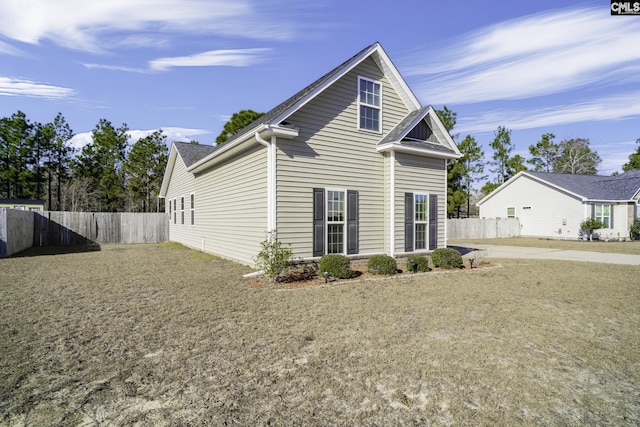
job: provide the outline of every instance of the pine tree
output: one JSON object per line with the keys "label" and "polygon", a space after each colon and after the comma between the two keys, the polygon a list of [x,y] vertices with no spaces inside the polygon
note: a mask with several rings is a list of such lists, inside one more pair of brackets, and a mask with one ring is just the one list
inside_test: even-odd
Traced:
{"label": "pine tree", "polygon": [[159,130],[146,137],[140,139],[133,146],[127,157],[125,164],[125,171],[127,175],[127,188],[135,205],[136,205],[144,212],[152,211],[152,206],[158,206],[151,201],[158,195],[164,172],[167,160],[167,154],[166,135],[162,134],[162,130]]}

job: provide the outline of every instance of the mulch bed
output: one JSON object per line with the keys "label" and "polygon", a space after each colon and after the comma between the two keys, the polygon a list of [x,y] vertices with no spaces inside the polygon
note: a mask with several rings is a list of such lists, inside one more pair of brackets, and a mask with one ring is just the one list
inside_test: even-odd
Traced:
{"label": "mulch bed", "polygon": [[437,268],[430,264],[431,272],[413,273],[406,270],[399,269],[397,274],[393,275],[377,275],[367,272],[367,265],[352,266],[351,269],[354,273],[352,277],[344,279],[329,278],[326,283],[324,277],[318,275],[313,271],[305,271],[291,272],[282,280],[276,283],[272,283],[264,276],[260,276],[248,278],[246,282],[251,288],[290,289],[294,289],[338,284],[353,283],[372,280],[403,278],[419,275],[425,275],[441,272],[453,272],[468,271],[495,266],[487,262],[478,265],[474,264],[472,268],[468,260],[463,258],[463,267],[459,269],[449,269]]}

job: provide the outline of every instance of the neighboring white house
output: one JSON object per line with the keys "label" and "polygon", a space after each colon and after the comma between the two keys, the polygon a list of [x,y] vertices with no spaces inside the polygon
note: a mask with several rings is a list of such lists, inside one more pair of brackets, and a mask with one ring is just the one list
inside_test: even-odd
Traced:
{"label": "neighboring white house", "polygon": [[160,194],[165,199],[170,222],[170,240],[249,264],[258,252],[268,230],[277,230],[279,240],[290,246],[296,258],[313,259],[328,253],[341,253],[351,256],[424,252],[446,245],[447,162],[462,156],[432,108],[421,105],[381,46],[374,43],[282,103],[217,147],[178,143],[172,145]]}
{"label": "neighboring white house", "polygon": [[590,216],[601,220],[606,226],[597,232],[604,238],[628,237],[630,227],[639,216],[638,202],[640,195],[640,170],[633,170],[620,175],[610,176],[563,174],[540,172],[520,172],[477,203],[481,218],[514,217],[520,220],[522,236],[577,239],[581,236],[580,223]]}

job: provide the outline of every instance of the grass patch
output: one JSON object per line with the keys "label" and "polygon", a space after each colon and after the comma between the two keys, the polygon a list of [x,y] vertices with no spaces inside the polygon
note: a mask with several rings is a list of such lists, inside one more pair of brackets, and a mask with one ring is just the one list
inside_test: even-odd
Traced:
{"label": "grass patch", "polygon": [[512,246],[547,248],[566,250],[577,250],[586,251],[640,255],[640,241],[622,242],[587,241],[567,240],[558,240],[527,237],[518,237],[514,238],[478,239],[449,239],[447,243],[451,246],[480,245]]}
{"label": "grass patch", "polygon": [[449,274],[432,274],[371,282],[281,291],[250,288],[240,278],[251,270],[226,260],[203,259],[190,250],[170,244],[103,247],[102,251],[0,259],[0,425],[266,425],[403,425],[637,425],[640,414],[640,287],[630,278],[637,277],[638,267],[553,261],[504,260],[502,267]]}

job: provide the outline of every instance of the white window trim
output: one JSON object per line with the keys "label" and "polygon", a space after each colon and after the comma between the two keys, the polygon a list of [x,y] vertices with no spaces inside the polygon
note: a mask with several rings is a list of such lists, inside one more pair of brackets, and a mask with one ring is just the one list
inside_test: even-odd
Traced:
{"label": "white window trim", "polygon": [[180,225],[184,225],[185,224],[184,219],[184,201],[185,197],[183,194],[181,197],[180,195],[181,204],[180,208],[181,218]]}
{"label": "white window trim", "polygon": [[[325,244],[325,254],[329,254],[329,225],[342,224],[343,228],[343,242],[341,254],[346,255],[347,237],[347,190],[338,188],[325,188],[325,213],[324,211],[325,219],[325,234],[324,238]],[[343,193],[344,197],[343,210],[343,221],[329,221],[329,205],[328,194],[330,191],[335,192],[339,192]]]}
{"label": "white window trim", "polygon": [[[413,243],[413,247],[414,251],[421,251],[428,250],[429,246],[429,193],[417,192],[413,192],[413,203],[414,219],[413,217],[414,226],[413,233],[414,231]],[[423,196],[426,198],[427,208],[425,214],[427,220],[421,221],[416,220],[416,207],[417,197],[420,197]],[[417,227],[420,223],[420,225],[425,224],[425,248],[417,248]]]}
{"label": "white window trim", "polygon": [[[361,131],[374,133],[378,134],[382,134],[383,110],[383,86],[381,81],[376,80],[372,79],[362,76],[358,76],[357,85],[357,121],[356,125],[357,129]],[[362,79],[363,80],[377,84],[380,86],[380,105],[376,106],[371,104],[361,103],[360,97],[361,83]],[[360,106],[364,106],[380,110],[379,112],[378,130],[365,129],[360,126],[361,116],[360,112],[361,110]]]}
{"label": "white window trim", "polygon": [[[506,211],[506,217],[509,218],[515,218],[517,217],[517,213],[516,208],[515,206],[507,206]],[[512,215],[514,216],[509,216],[509,209],[513,209],[514,214]]]}
{"label": "white window trim", "polygon": [[177,198],[174,198],[173,201],[173,224],[176,225],[177,223]]}
{"label": "white window trim", "polygon": [[190,214],[190,225],[193,226],[195,225],[195,192],[191,192],[193,193],[190,193],[189,204],[190,210],[189,208]]}
{"label": "white window trim", "polygon": [[[597,207],[600,206],[604,207],[605,206],[609,206],[609,212],[606,218],[608,218],[608,222],[607,226],[602,229],[611,229],[611,220],[612,204],[608,203],[596,203],[594,206],[594,218],[600,220],[601,222],[605,222],[601,220],[606,217],[602,214],[599,218],[597,215]],[[605,209],[601,209],[601,213],[602,211]]]}

